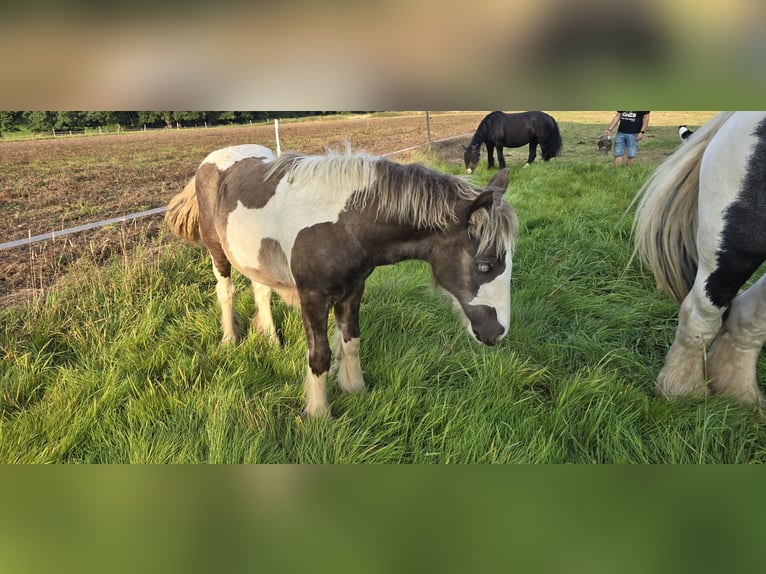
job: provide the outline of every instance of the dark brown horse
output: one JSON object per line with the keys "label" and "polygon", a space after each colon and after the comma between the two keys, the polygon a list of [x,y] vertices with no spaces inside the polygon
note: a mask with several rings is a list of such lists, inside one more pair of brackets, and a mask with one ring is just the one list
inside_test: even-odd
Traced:
{"label": "dark brown horse", "polygon": [[481,143],[486,145],[488,157],[488,168],[494,168],[493,151],[497,151],[500,170],[506,166],[502,147],[520,147],[529,143],[529,153],[526,165],[533,163],[536,157],[536,148],[540,145],[543,160],[547,161],[561,153],[562,142],[558,125],[553,117],[543,112],[535,111],[507,114],[500,111],[493,111],[482,119],[469,145],[464,148],[464,160],[466,169],[469,174],[474,171],[479,161]]}
{"label": "dark brown horse", "polygon": [[274,343],[278,343],[270,307],[272,289],[300,307],[308,344],[308,366],[305,384],[307,416],[328,416],[326,381],[332,361],[327,331],[329,310],[333,309],[336,323],[335,355],[340,388],[350,393],[365,389],[359,359],[359,310],[366,279],[376,267],[411,258],[430,262],[435,282],[452,297],[470,333],[480,344],[495,345],[507,334],[511,320],[510,291],[513,246],[518,223],[513,208],[502,198],[508,183],[507,169],[495,175],[484,190],[476,190],[463,180],[416,164],[402,165],[364,154],[334,153],[318,156],[287,154],[276,160],[270,150],[259,145],[229,147],[209,154],[185,189],[171,200],[165,219],[175,234],[208,248],[217,280],[216,292],[222,311],[223,343],[236,341],[231,270],[235,268],[252,280],[258,313],[252,324]]}

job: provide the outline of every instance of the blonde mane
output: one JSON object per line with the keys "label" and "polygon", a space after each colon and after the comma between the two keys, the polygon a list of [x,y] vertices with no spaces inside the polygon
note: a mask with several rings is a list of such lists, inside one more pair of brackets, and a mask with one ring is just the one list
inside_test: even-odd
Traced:
{"label": "blonde mane", "polygon": [[[344,153],[328,150],[324,156],[306,156],[292,153],[284,154],[276,160],[268,173],[267,178],[280,172],[292,183],[299,184],[306,183],[322,189],[326,193],[348,194],[352,190],[348,206],[362,210],[372,198],[377,200],[377,218],[412,225],[416,228],[440,231],[459,221],[454,202],[459,199],[471,201],[477,197],[478,191],[463,179],[427,168],[419,164],[399,164],[380,157],[359,152],[351,153],[347,148]],[[516,213],[506,201],[496,202],[491,211],[479,210],[472,216],[469,226],[470,235],[479,240],[479,252],[493,246],[498,253],[513,251],[517,227]]]}

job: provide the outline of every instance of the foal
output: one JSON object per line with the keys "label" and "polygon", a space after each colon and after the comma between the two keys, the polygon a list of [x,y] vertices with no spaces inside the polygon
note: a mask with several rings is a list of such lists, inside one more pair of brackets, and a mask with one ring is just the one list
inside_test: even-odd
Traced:
{"label": "foal", "polygon": [[252,280],[258,312],[253,325],[276,345],[278,341],[270,308],[272,290],[300,307],[308,346],[308,365],[305,383],[307,416],[329,416],[325,385],[332,358],[327,333],[329,311],[333,309],[337,326],[335,356],[338,366],[338,385],[347,393],[365,389],[359,359],[360,336],[359,310],[366,279],[376,267],[408,259],[429,261],[436,283],[453,298],[470,334],[481,344],[496,345],[507,333],[511,322],[510,292],[512,260],[517,224],[515,212],[503,198],[508,182],[508,170],[499,171],[484,190],[476,190],[463,180],[416,164],[402,165],[361,153],[334,153],[316,156],[286,154],[277,159],[263,146],[249,145],[221,149],[208,155],[184,190],[172,199],[165,219],[176,235],[208,248],[217,280],[216,290],[222,313],[223,343],[236,341],[231,274],[232,266]]}

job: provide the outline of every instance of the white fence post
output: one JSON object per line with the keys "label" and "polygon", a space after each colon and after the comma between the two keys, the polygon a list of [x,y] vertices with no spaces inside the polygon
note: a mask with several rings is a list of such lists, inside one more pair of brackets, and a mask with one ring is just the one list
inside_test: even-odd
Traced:
{"label": "white fence post", "polygon": [[279,132],[278,119],[275,118],[274,121],[275,136],[276,140],[276,146],[277,156],[278,158],[281,154],[281,148],[280,143]]}
{"label": "white fence post", "polygon": [[426,115],[427,137],[427,148],[430,152],[432,140],[431,135],[430,112],[428,111],[427,111],[426,112],[425,111]]}

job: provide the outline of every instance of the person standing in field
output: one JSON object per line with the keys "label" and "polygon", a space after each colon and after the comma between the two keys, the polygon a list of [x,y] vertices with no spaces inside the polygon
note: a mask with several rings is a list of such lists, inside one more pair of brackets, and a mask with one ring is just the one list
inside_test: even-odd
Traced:
{"label": "person standing in field", "polygon": [[649,123],[650,115],[650,111],[617,111],[611,121],[608,127],[604,132],[604,136],[609,136],[613,130],[617,127],[617,132],[614,139],[614,149],[613,153],[615,166],[621,166],[623,162],[623,157],[627,149],[627,166],[632,166],[637,155],[638,149],[638,144],[643,138]]}

